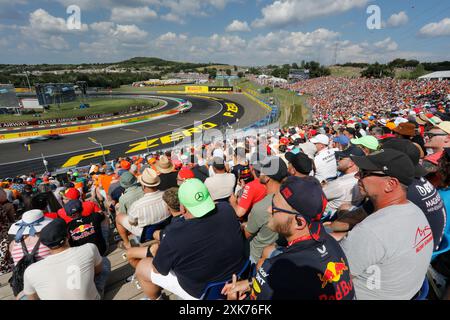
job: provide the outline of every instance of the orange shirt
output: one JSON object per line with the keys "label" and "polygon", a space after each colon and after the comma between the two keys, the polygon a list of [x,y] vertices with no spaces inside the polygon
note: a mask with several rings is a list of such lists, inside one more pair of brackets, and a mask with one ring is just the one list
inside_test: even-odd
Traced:
{"label": "orange shirt", "polygon": [[113,176],[111,175],[102,174],[104,175],[99,175],[98,179],[100,187],[101,185],[107,194],[108,194],[109,187],[111,183]]}

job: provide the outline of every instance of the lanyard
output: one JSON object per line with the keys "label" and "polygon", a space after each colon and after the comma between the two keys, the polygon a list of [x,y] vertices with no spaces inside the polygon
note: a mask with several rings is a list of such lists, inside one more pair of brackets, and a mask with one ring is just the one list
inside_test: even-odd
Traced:
{"label": "lanyard", "polygon": [[313,239],[314,238],[310,235],[305,235],[307,236],[303,236],[299,238],[295,239],[288,243],[288,247],[289,247],[297,243]]}

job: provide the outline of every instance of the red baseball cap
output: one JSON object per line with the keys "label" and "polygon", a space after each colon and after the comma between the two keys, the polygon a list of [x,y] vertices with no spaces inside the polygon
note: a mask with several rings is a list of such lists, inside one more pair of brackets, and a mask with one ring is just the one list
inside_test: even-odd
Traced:
{"label": "red baseball cap", "polygon": [[120,163],[121,168],[125,170],[129,170],[131,166],[131,163],[125,160],[122,160]]}
{"label": "red baseball cap", "polygon": [[182,168],[179,172],[178,174],[179,178],[184,180],[189,179],[195,178],[195,176],[192,170],[187,168]]}
{"label": "red baseball cap", "polygon": [[78,190],[75,188],[71,188],[67,189],[64,195],[67,198],[71,200],[76,200],[80,198],[80,194]]}

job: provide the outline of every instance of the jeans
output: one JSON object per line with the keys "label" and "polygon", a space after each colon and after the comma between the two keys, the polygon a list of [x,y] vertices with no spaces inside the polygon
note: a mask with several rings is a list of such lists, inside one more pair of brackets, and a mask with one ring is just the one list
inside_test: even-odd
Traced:
{"label": "jeans", "polygon": [[102,272],[96,275],[95,274],[94,280],[97,290],[99,293],[101,297],[101,299],[103,299],[105,286],[106,286],[106,282],[111,271],[111,264],[108,258],[104,257],[103,256],[102,266],[103,264]]}

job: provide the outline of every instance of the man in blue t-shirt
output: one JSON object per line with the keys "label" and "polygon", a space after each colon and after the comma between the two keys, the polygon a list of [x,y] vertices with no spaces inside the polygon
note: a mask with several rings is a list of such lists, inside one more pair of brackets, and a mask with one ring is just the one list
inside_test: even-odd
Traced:
{"label": "man in blue t-shirt", "polygon": [[145,295],[151,299],[159,299],[162,287],[183,299],[191,300],[200,298],[208,283],[228,280],[234,274],[239,272],[248,261],[248,252],[245,239],[240,227],[240,224],[232,207],[226,202],[214,203],[205,185],[198,179],[188,179],[180,186],[178,194],[181,206],[180,210],[185,220],[173,225],[163,234],[159,248],[154,258],[143,259],[137,266],[136,274]]}

